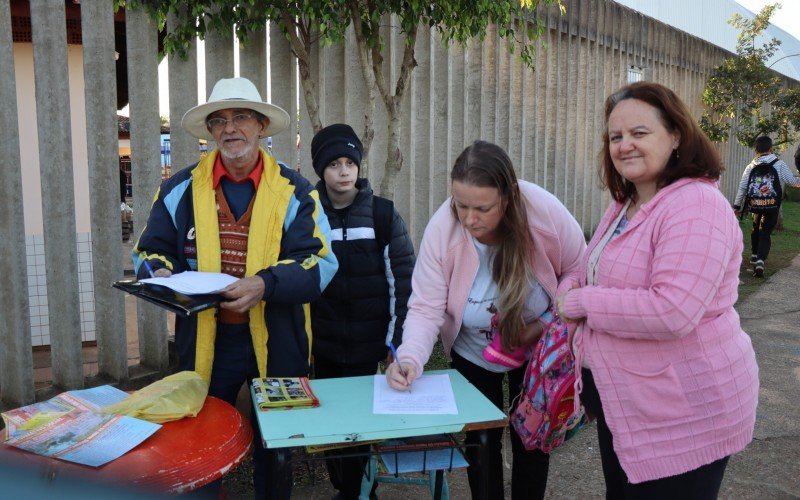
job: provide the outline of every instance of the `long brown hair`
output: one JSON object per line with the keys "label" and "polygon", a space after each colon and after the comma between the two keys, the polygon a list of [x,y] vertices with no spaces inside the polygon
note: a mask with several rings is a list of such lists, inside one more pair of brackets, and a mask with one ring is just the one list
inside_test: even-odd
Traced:
{"label": "long brown hair", "polygon": [[[497,306],[499,317],[499,330],[502,334],[503,349],[509,351],[520,345],[520,337],[525,325],[523,317],[523,309],[530,290],[530,284],[533,278],[531,264],[532,240],[528,224],[525,201],[521,195],[512,162],[505,151],[497,145],[479,140],[467,147],[458,157],[451,172],[451,180],[478,187],[492,187],[498,189],[506,207],[497,230],[502,240],[494,249],[492,276],[498,287],[500,297]],[[458,218],[453,204],[453,215]]]}
{"label": "long brown hair", "polygon": [[[620,102],[627,99],[635,99],[646,103],[656,109],[662,123],[669,132],[679,132],[680,140],[677,150],[671,156],[666,167],[661,173],[657,181],[657,187],[662,188],[684,177],[718,179],[723,171],[723,167],[718,151],[704,133],[681,99],[670,89],[657,83],[642,81],[625,86],[607,97],[605,104],[605,116],[606,124],[611,113]],[[601,160],[600,174],[602,184],[607,187],[615,200],[621,202],[633,196],[636,187],[620,175],[614,166],[610,153],[607,124],[603,134],[603,149],[600,156]]]}

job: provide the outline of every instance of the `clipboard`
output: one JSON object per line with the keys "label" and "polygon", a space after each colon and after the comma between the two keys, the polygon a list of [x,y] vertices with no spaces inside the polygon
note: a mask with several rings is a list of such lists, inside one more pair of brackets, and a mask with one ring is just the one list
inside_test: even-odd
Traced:
{"label": "clipboard", "polygon": [[163,286],[140,282],[135,279],[124,279],[112,283],[112,287],[116,288],[184,317],[189,317],[201,311],[216,307],[225,299],[219,294],[206,294],[188,295],[180,293]]}

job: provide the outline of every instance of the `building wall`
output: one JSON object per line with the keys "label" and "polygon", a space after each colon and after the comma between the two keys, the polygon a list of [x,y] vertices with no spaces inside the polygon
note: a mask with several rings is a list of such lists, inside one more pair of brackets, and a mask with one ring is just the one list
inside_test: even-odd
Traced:
{"label": "building wall", "polygon": [[[47,164],[40,164],[38,127],[34,86],[33,45],[29,43],[14,43],[14,60],[17,83],[17,110],[19,126],[20,148],[28,280],[29,305],[31,326],[31,339],[34,346],[50,344],[50,325],[45,274],[46,264],[44,246],[41,177],[47,170]],[[82,341],[95,340],[91,247],[86,121],[84,112],[85,106],[82,46],[77,45],[67,45],[72,136],[73,180],[75,199],[75,212],[71,214],[47,214],[47,216],[67,216],[75,218],[77,234],[78,270],[82,334]]]}
{"label": "building wall", "polygon": [[[695,36],[701,37],[705,40],[735,53],[739,31],[728,23],[734,13],[750,19],[755,15],[734,0],[704,0],[700,2],[693,0],[615,0],[620,3]],[[757,42],[766,43],[772,38],[777,38],[781,43],[775,54],[767,63],[774,70],[792,79],[800,79],[800,58],[795,57],[800,51],[800,41],[771,23]],[[798,11],[792,6],[797,0],[782,3],[783,7],[773,14],[772,20],[784,18]]]}

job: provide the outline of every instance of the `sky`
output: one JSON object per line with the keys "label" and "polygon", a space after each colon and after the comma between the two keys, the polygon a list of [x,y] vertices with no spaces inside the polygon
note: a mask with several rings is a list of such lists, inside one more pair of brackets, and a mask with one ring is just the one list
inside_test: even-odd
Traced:
{"label": "sky", "polygon": [[800,41],[800,0],[774,0],[770,1],[762,0],[737,0],[735,1],[752,12],[757,14],[766,4],[780,3],[781,7],[772,16],[771,23],[777,26],[790,34]]}

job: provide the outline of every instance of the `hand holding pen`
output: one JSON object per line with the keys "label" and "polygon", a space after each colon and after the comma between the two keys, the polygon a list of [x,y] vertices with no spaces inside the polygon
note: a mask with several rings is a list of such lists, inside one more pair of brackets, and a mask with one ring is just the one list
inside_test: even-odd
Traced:
{"label": "hand holding pen", "polygon": [[397,390],[406,390],[410,391],[412,381],[417,378],[416,374],[416,370],[411,363],[401,364],[394,346],[391,342],[388,345],[394,358],[394,362],[387,367],[386,373],[387,381],[391,387]]}
{"label": "hand holding pen", "polygon": [[148,273],[150,278],[159,277],[170,277],[172,273],[169,269],[165,268],[160,268],[154,272],[151,265],[147,259],[142,261],[142,264]]}
{"label": "hand holding pen", "polygon": [[150,267],[149,261],[145,259],[142,263],[148,273],[150,278],[151,278],[155,277],[154,273],[151,266]]}

